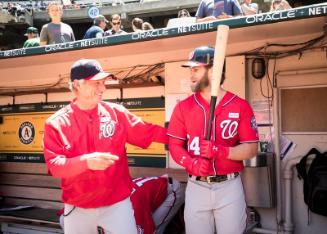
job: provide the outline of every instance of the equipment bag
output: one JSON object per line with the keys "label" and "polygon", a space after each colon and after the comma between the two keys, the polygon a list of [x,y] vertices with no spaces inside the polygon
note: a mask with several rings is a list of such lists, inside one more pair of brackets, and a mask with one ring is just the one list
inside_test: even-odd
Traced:
{"label": "equipment bag", "polygon": [[[300,161],[296,166],[298,174],[299,179],[303,179],[304,183],[303,188],[304,196],[304,200],[308,207],[308,211],[325,216],[327,216],[327,152],[321,153],[315,148],[312,148]],[[306,171],[307,159],[310,155],[314,155],[313,160],[308,170]]]}

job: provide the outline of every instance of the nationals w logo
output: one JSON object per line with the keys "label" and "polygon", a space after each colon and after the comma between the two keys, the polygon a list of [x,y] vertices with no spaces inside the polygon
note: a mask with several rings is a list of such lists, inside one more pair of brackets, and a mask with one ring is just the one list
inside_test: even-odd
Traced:
{"label": "nationals w logo", "polygon": [[238,126],[238,122],[234,120],[235,121],[228,119],[221,122],[220,126],[222,129],[222,134],[221,134],[223,139],[228,139],[232,138],[236,135]]}
{"label": "nationals w logo", "polygon": [[114,135],[116,127],[116,123],[112,120],[111,120],[107,122],[105,122],[100,124],[100,130],[101,134],[100,139],[101,137],[101,136],[105,138],[108,138]]}

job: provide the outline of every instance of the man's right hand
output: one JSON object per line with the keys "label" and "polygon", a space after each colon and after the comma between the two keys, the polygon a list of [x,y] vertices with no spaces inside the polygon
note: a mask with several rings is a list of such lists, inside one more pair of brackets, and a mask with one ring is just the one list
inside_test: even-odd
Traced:
{"label": "man's right hand", "polygon": [[196,176],[205,176],[209,175],[209,171],[211,163],[211,161],[205,158],[201,157],[197,157],[192,159],[192,163],[190,168],[188,168],[189,173]]}
{"label": "man's right hand", "polygon": [[87,163],[88,169],[93,170],[105,170],[109,167],[113,165],[119,158],[118,156],[103,152],[93,152],[95,153],[86,154],[81,157],[81,160],[85,160]]}

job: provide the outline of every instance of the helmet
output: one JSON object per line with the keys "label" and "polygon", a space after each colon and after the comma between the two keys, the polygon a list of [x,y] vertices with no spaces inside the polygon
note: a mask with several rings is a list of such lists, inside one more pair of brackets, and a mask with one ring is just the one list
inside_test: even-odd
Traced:
{"label": "helmet", "polygon": [[196,47],[190,54],[189,57],[189,61],[182,65],[182,67],[189,67],[202,66],[213,65],[214,52],[214,48],[207,46]]}

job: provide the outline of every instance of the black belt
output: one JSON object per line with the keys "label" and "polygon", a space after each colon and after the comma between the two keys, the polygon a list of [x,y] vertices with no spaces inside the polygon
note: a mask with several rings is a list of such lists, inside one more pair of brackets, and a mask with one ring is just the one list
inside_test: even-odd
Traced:
{"label": "black belt", "polygon": [[[236,178],[239,174],[239,172],[235,172],[230,174],[224,175],[206,176],[195,176],[194,175],[196,181],[201,181],[209,183],[217,183],[226,181],[232,179]],[[189,175],[190,178],[194,176],[191,175]]]}

